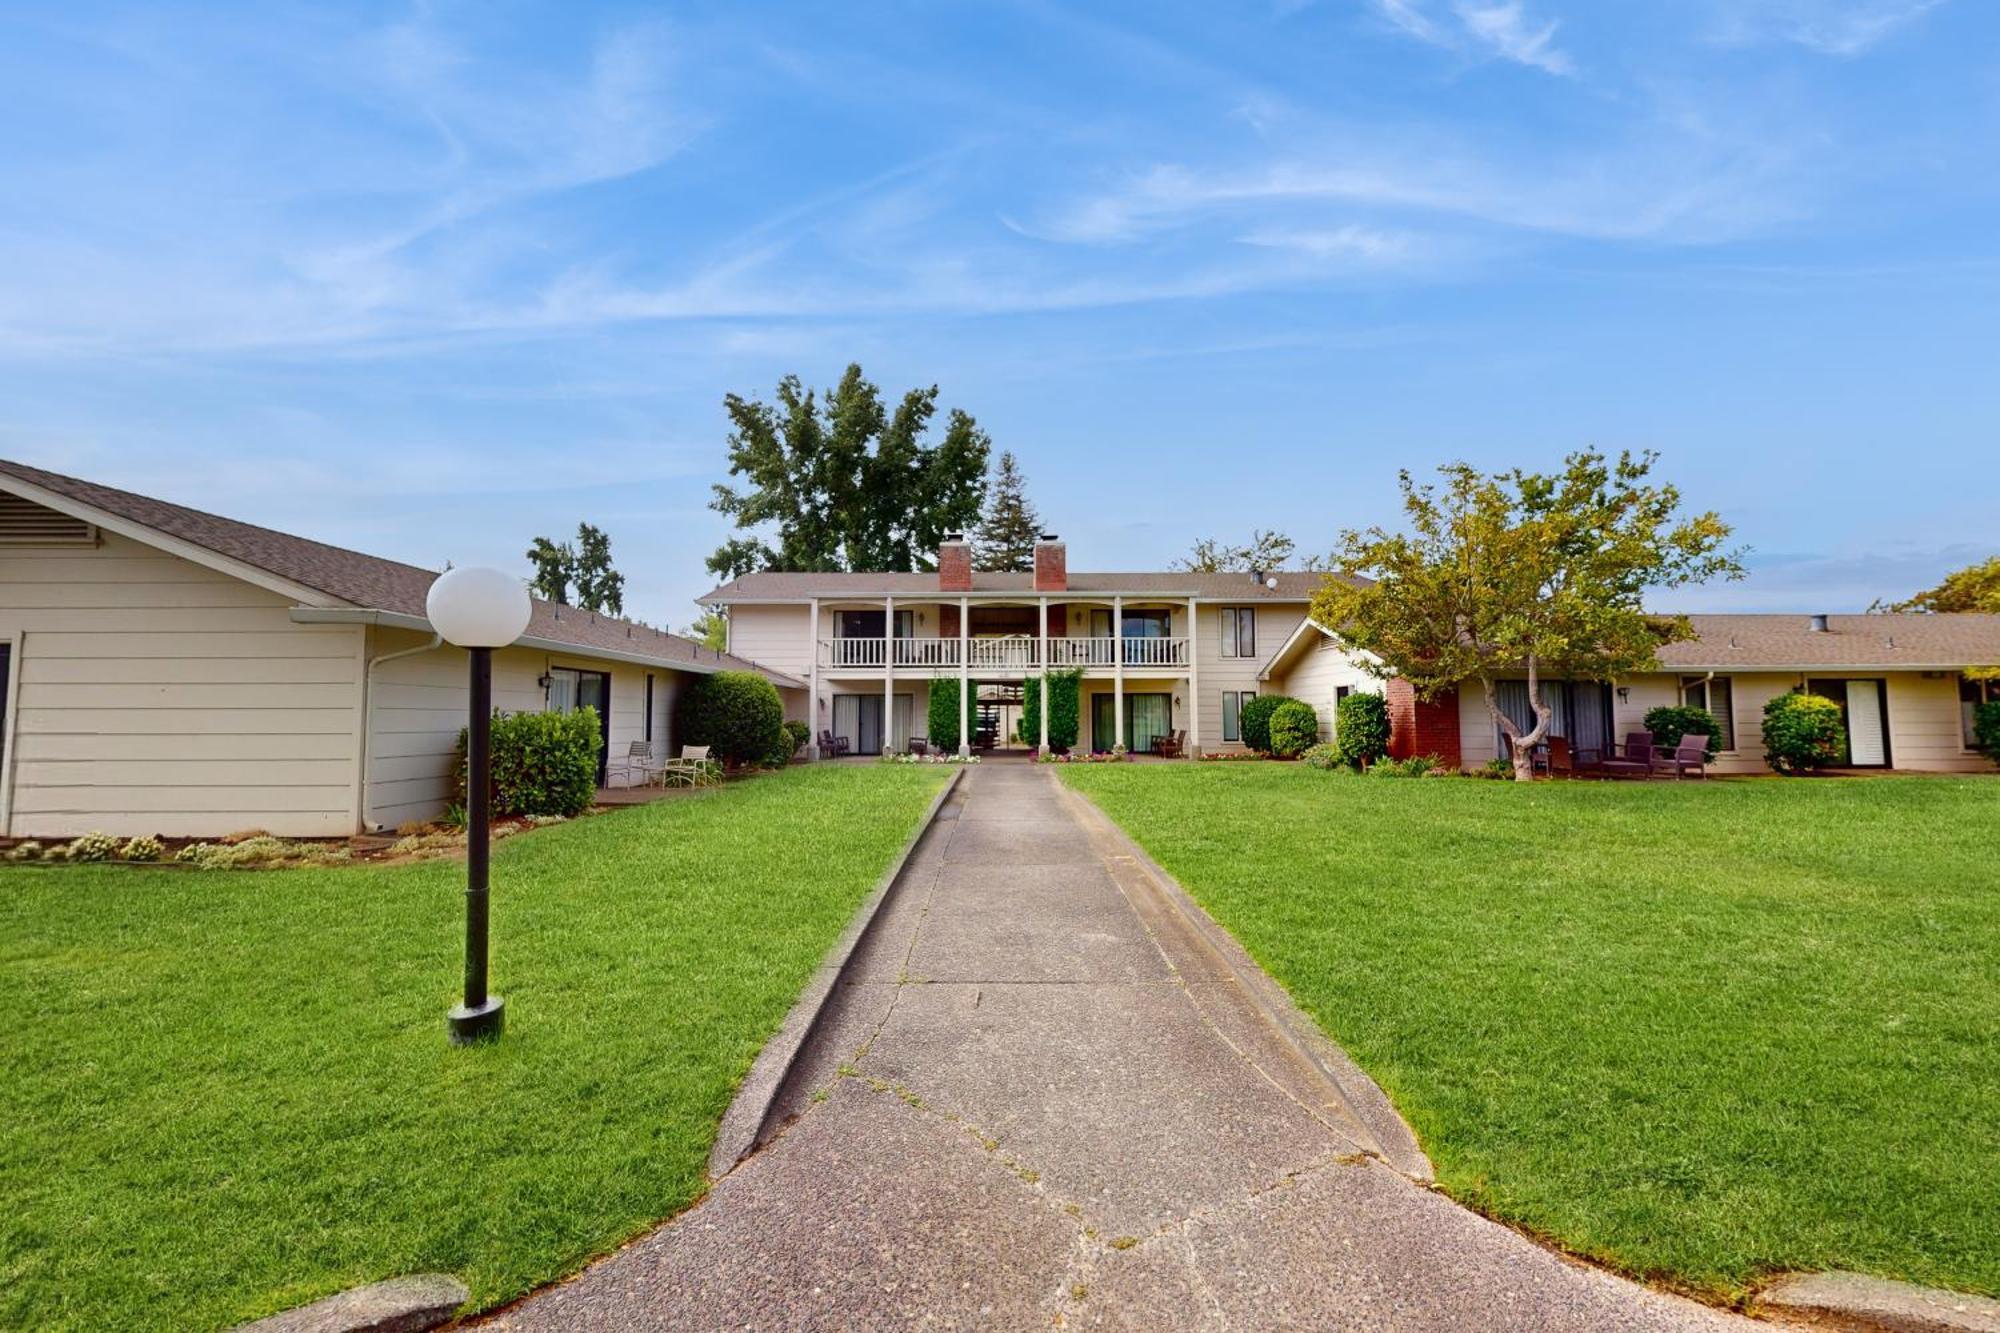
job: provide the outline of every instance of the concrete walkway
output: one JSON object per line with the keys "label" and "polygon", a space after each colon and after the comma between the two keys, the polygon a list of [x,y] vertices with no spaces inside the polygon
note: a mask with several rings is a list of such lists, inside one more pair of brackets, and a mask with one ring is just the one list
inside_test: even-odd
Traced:
{"label": "concrete walkway", "polygon": [[1750,1324],[1565,1261],[1415,1183],[1428,1167],[1373,1087],[1305,1057],[1252,1002],[1223,957],[1174,907],[1171,895],[1042,768],[996,762],[971,770],[904,872],[783,1093],[796,1122],[720,1182],[705,1203],[569,1282],[536,1295],[492,1321],[506,1330],[597,1329],[1729,1329]]}

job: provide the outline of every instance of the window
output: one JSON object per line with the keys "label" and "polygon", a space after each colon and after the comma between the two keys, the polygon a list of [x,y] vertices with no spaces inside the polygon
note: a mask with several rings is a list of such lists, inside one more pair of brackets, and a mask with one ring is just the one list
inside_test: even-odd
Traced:
{"label": "window", "polygon": [[1223,607],[1221,611],[1221,652],[1223,657],[1254,657],[1256,652],[1255,643],[1255,609],[1251,607]]}
{"label": "window", "polygon": [[1733,689],[1729,677],[1716,676],[1711,678],[1699,677],[1684,677],[1681,683],[1682,703],[1687,706],[1703,708],[1716,718],[1720,729],[1719,750],[1732,751],[1736,748],[1734,734],[1733,711]]}
{"label": "window", "polygon": [[1240,741],[1240,713],[1243,703],[1255,698],[1256,691],[1224,691],[1222,697],[1222,731],[1224,742]]}
{"label": "window", "polygon": [[[1977,749],[1974,727],[1976,710],[1980,704],[1989,700],[2000,700],[2000,682],[1977,680],[1961,676],[1959,683],[1960,710],[1962,723],[1962,741],[1966,749]],[[4,665],[4,646],[0,646],[0,665]]]}

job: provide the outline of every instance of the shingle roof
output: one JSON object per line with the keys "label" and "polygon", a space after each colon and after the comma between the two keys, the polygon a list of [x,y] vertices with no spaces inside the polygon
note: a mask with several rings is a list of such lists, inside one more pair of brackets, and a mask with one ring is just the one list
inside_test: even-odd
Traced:
{"label": "shingle roof", "polygon": [[[438,572],[308,539],[10,461],[0,459],[0,489],[8,477],[226,557],[356,607],[424,619],[425,597]],[[803,683],[745,659],[717,653],[692,640],[631,621],[535,600],[526,637],[558,642],[582,650],[637,655],[672,665],[754,670],[783,685],[797,686]]]}
{"label": "shingle roof", "polygon": [[[1274,591],[1247,572],[1204,574],[1171,571],[1101,572],[1071,570],[1065,591],[1048,593],[1050,597],[1126,594],[1174,596],[1245,602],[1309,600],[1326,576],[1319,573],[1280,571],[1264,575],[1279,582]],[[950,598],[959,594],[940,592],[937,573],[819,573],[759,572],[746,574],[696,599],[704,605],[726,605],[738,602],[780,602],[879,596]],[[1018,593],[1036,595],[1031,573],[976,572],[973,576],[973,594]]]}
{"label": "shingle roof", "polygon": [[1829,615],[1826,631],[1813,630],[1808,614],[1699,614],[1688,617],[1699,638],[1663,647],[1658,654],[1663,667],[1708,670],[1806,667],[1906,669],[1941,669],[2000,664],[2000,615],[1896,613]]}

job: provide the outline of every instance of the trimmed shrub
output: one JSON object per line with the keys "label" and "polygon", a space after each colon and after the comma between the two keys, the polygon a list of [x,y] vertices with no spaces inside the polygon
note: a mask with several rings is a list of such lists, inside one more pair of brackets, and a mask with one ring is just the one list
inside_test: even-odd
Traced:
{"label": "trimmed shrub", "polygon": [[732,766],[767,762],[782,743],[784,728],[783,703],[772,683],[753,672],[725,671],[701,677],[682,690],[677,710],[678,732],[683,745],[710,746],[712,756]]}
{"label": "trimmed shrub", "polygon": [[165,851],[164,845],[159,838],[151,835],[140,835],[132,838],[125,843],[119,854],[121,860],[139,862],[148,862],[160,860]]}
{"label": "trimmed shrub", "polygon": [[[1080,730],[1080,685],[1082,669],[1056,670],[1048,673],[1050,704],[1048,739],[1052,751],[1065,751],[1076,745]],[[1039,745],[1040,733],[1041,677],[1032,675],[1025,680],[1022,714],[1017,733],[1022,742],[1029,745]]]}
{"label": "trimmed shrub", "polygon": [[1838,763],[1844,752],[1844,720],[1842,707],[1831,699],[1795,691],[1772,699],[1764,709],[1763,735],[1767,761],[1774,770],[1786,774],[1806,773]]}
{"label": "trimmed shrub", "polygon": [[[541,814],[573,815],[588,807],[596,791],[601,732],[596,709],[587,707],[570,712],[496,713],[491,724],[492,769],[489,791],[494,816]],[[454,764],[455,779],[452,805],[465,806],[468,736],[460,729]]]}
{"label": "trimmed shrub", "polygon": [[1262,753],[1271,753],[1270,718],[1282,704],[1296,701],[1285,695],[1257,695],[1241,704],[1239,716],[1239,733],[1243,744],[1249,749]]}
{"label": "trimmed shrub", "polygon": [[1993,699],[1976,706],[1974,711],[1973,732],[1976,746],[1996,763],[2000,763],[2000,699]]}
{"label": "trimmed shrub", "polygon": [[1373,764],[1387,755],[1391,734],[1391,723],[1386,698],[1381,693],[1355,692],[1340,700],[1336,707],[1335,734],[1332,741],[1343,763],[1357,769]]}
{"label": "trimmed shrub", "polygon": [[69,860],[75,862],[96,862],[110,859],[118,853],[122,845],[118,839],[112,835],[97,831],[91,831],[77,837],[69,843],[67,855]]}
{"label": "trimmed shrub", "polygon": [[1268,723],[1268,740],[1270,751],[1276,757],[1289,759],[1297,757],[1317,741],[1318,733],[1317,715],[1310,705],[1295,699],[1285,701],[1272,711]]}
{"label": "trimmed shrub", "polygon": [[787,758],[793,757],[807,744],[811,737],[811,730],[809,724],[801,720],[786,720],[783,725],[784,731],[791,743]]}
{"label": "trimmed shrub", "polygon": [[[940,752],[955,753],[960,745],[960,682],[954,677],[935,678],[929,683],[928,736],[931,746]],[[977,726],[976,710],[968,710],[967,728]]]}
{"label": "trimmed shrub", "polygon": [[43,858],[45,849],[39,841],[30,839],[17,844],[7,854],[7,859],[16,862],[36,862]]}
{"label": "trimmed shrub", "polygon": [[1652,734],[1655,745],[1672,748],[1678,745],[1686,735],[1701,735],[1708,738],[1706,757],[1712,762],[1719,753],[1721,728],[1716,718],[1705,709],[1691,706],[1664,706],[1652,709],[1645,714],[1642,725]]}

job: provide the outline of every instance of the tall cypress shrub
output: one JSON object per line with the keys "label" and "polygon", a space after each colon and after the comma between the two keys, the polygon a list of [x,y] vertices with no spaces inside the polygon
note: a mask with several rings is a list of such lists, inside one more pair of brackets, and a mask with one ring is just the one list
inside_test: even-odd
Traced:
{"label": "tall cypress shrub", "polygon": [[[1083,672],[1079,668],[1048,672],[1050,703],[1048,740],[1052,751],[1066,751],[1075,745],[1080,733],[1080,683]],[[1040,743],[1041,676],[1030,676],[1024,683],[1023,709],[1017,735],[1022,742],[1032,746]]]}

